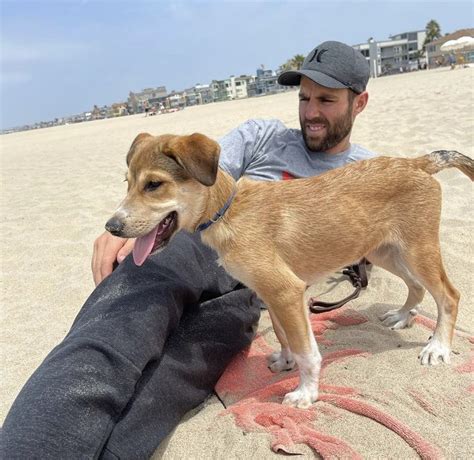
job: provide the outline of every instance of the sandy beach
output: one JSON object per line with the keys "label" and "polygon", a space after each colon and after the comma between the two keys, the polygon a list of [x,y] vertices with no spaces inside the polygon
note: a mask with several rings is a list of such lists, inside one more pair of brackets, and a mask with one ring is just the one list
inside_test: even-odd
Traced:
{"label": "sandy beach", "polygon": [[[90,264],[93,242],[125,193],[125,154],[138,132],[157,134],[202,132],[216,139],[248,118],[279,118],[289,127],[299,127],[296,90],[278,95],[192,107],[179,112],[148,117],[140,115],[44,129],[1,136],[2,201],[1,224],[2,294],[0,423],[4,419],[13,400],[35,368],[68,331],[81,306],[93,288]],[[437,175],[443,190],[441,243],[446,271],[462,295],[450,367],[423,368],[416,357],[429,336],[437,306],[427,293],[420,311],[423,318],[408,330],[394,331],[384,329],[377,316],[404,303],[407,290],[401,281],[378,267],[372,270],[369,288],[340,314],[358,319],[350,323],[337,316],[325,318],[327,328],[320,332],[322,357],[341,357],[340,350],[358,350],[328,365],[321,382],[328,387],[320,393],[327,397],[316,404],[306,428],[340,440],[339,449],[322,456],[354,458],[353,451],[363,458],[472,458],[474,450],[473,405],[474,283],[474,238],[473,185],[460,171],[449,170]],[[474,68],[451,70],[444,68],[380,78],[369,82],[370,102],[355,124],[353,141],[384,155],[413,157],[441,149],[454,149],[474,158]],[[282,455],[271,450],[283,427],[259,423],[242,412],[246,405],[237,403],[240,412],[233,410],[232,394],[220,394],[228,408],[215,396],[188,415],[153,455],[155,459],[229,458],[276,458]],[[342,298],[350,289],[348,283],[334,284],[334,277],[311,287],[311,292],[327,298]],[[262,314],[258,337],[270,346],[276,346],[267,313]],[[291,448],[305,458],[313,458],[317,454],[302,440]],[[373,418],[350,409],[348,399],[373,409]],[[333,386],[353,389],[346,399],[331,398]],[[379,413],[392,419],[377,420]]]}

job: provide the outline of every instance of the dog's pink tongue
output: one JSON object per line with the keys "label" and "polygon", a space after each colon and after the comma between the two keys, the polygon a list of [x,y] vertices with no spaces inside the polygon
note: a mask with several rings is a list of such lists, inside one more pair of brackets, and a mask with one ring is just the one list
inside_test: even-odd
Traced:
{"label": "dog's pink tongue", "polygon": [[133,254],[133,260],[137,266],[141,266],[145,261],[148,256],[151,252],[153,248],[158,228],[158,226],[146,235],[142,237],[137,238],[134,245]]}

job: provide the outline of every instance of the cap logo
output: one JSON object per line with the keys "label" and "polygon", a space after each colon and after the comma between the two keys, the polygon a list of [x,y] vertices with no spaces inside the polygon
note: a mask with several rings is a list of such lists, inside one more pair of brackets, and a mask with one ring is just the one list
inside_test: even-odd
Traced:
{"label": "cap logo", "polygon": [[316,57],[316,61],[320,63],[321,63],[321,57],[324,53],[328,51],[327,49],[321,49],[323,50],[315,49],[313,55],[309,61],[310,62],[312,62]]}

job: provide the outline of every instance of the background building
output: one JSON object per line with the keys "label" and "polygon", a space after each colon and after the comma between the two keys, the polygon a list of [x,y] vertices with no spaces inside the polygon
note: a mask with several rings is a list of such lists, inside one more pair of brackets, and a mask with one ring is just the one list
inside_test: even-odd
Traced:
{"label": "background building", "polygon": [[273,94],[279,91],[283,88],[277,82],[278,77],[274,71],[267,69],[257,69],[256,83],[256,87],[257,95],[269,94]]}
{"label": "background building", "polygon": [[205,104],[213,102],[213,95],[212,90],[209,84],[198,84],[194,86],[193,90],[196,95],[197,103],[200,104]]}
{"label": "background building", "polygon": [[150,105],[155,105],[164,104],[167,97],[167,92],[165,86],[160,86],[156,88],[147,88],[138,93],[130,92],[127,100],[127,104],[131,113],[140,113],[144,112],[144,105],[146,101]]}
{"label": "background building", "polygon": [[368,60],[370,64],[371,72],[372,77],[417,69],[424,65],[426,62],[422,56],[423,45],[426,35],[425,30],[417,30],[419,31],[404,32],[396,35],[390,36],[388,40],[378,41],[371,38],[365,43],[352,46],[361,52]]}
{"label": "background building", "polygon": [[245,98],[249,97],[248,88],[255,80],[254,76],[240,75],[242,76],[234,78],[233,86],[235,89],[235,98],[238,99]]}
{"label": "background building", "polygon": [[213,102],[217,102],[231,100],[232,98],[231,79],[225,79],[223,80],[212,80],[211,85],[213,96]]}

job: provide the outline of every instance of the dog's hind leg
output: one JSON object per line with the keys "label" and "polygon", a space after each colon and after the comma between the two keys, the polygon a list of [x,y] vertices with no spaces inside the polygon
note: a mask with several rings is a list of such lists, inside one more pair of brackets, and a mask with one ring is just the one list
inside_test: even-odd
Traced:
{"label": "dog's hind leg", "polygon": [[281,346],[281,351],[270,354],[267,358],[268,367],[273,372],[287,371],[294,368],[296,363],[292,355],[286,336],[285,332],[275,314],[269,308],[269,312],[274,331]]}
{"label": "dog's hind leg", "polygon": [[422,365],[434,365],[438,364],[440,359],[446,363],[450,363],[450,350],[457,314],[460,295],[448,278],[443,265],[438,240],[430,244],[419,245],[412,248],[406,254],[407,260],[410,270],[432,295],[436,302],[438,311],[438,315],[436,327],[433,335],[427,344],[420,353],[419,358]]}
{"label": "dog's hind leg", "polygon": [[404,305],[399,309],[390,310],[379,317],[384,325],[393,329],[399,329],[411,326],[417,313],[416,307],[421,303],[426,291],[409,270],[406,263],[402,257],[400,248],[394,245],[385,245],[367,255],[367,259],[374,264],[381,267],[402,279],[408,287],[408,296]]}

